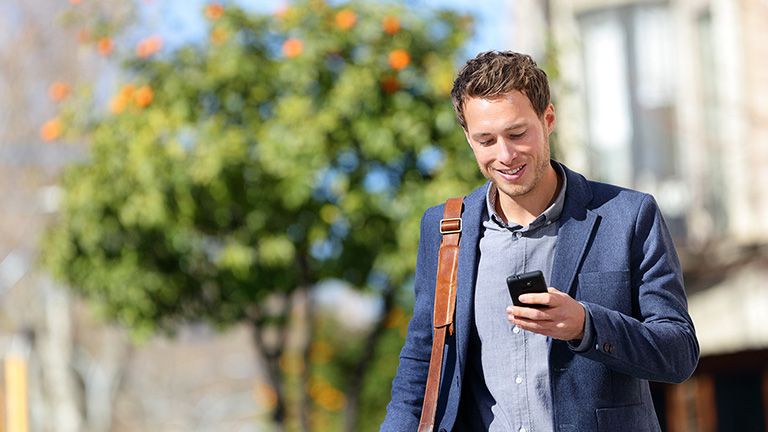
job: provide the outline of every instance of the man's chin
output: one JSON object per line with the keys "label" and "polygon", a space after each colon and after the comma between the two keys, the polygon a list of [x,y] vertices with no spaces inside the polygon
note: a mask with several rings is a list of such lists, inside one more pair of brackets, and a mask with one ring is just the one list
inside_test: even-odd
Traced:
{"label": "man's chin", "polygon": [[507,196],[514,199],[518,197],[523,196],[530,192],[531,188],[524,185],[511,185],[507,183],[502,183],[496,180],[491,181],[495,186],[498,192]]}

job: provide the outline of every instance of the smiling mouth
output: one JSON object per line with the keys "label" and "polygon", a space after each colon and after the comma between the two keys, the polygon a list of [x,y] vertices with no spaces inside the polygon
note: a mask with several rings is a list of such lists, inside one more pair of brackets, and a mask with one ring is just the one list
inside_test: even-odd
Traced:
{"label": "smiling mouth", "polygon": [[513,169],[496,169],[497,172],[503,177],[510,180],[515,178],[527,165],[525,164]]}
{"label": "smiling mouth", "polygon": [[526,165],[521,165],[521,166],[515,169],[507,170],[496,170],[503,174],[508,175],[514,175],[521,171],[525,166]]}

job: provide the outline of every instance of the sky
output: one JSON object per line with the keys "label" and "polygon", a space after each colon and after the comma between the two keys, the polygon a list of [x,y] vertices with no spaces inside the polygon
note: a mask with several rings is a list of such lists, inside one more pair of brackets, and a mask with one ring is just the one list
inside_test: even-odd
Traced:
{"label": "sky", "polygon": [[[511,48],[511,9],[509,0],[406,0],[412,7],[447,8],[464,13],[469,13],[475,16],[475,36],[468,43],[467,52],[472,54],[482,51],[507,49]],[[201,36],[205,28],[201,11],[210,0],[144,0],[145,6],[142,11],[147,24],[163,35],[165,42],[171,46],[191,40]],[[288,2],[284,0],[231,0],[231,2],[241,5],[244,9],[261,12],[273,12]]]}

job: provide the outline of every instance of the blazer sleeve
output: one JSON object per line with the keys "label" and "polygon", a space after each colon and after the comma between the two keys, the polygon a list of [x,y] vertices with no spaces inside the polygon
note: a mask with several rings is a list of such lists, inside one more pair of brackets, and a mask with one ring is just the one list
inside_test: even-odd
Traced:
{"label": "blazer sleeve", "polygon": [[630,286],[632,291],[634,316],[630,316],[594,303],[583,302],[590,315],[593,331],[593,343],[588,350],[580,354],[604,364],[610,368],[625,374],[647,380],[677,383],[684,381],[693,373],[699,359],[699,347],[693,324],[688,312],[680,265],[672,240],[655,200],[649,195],[644,195],[638,213],[630,247],[631,264]]}
{"label": "blazer sleeve", "polygon": [[415,300],[413,315],[410,321],[404,346],[401,351],[398,369],[392,384],[392,395],[381,430],[395,432],[417,430],[424,396],[431,352],[433,325],[434,294],[439,243],[439,220],[442,210],[439,206],[427,211],[422,218],[414,284]]}

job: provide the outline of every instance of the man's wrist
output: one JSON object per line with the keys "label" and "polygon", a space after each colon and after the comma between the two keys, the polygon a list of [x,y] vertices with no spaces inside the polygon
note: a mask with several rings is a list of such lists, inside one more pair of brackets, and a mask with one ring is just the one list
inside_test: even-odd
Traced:
{"label": "man's wrist", "polygon": [[583,328],[579,337],[569,341],[568,342],[570,349],[576,352],[584,352],[590,348],[594,339],[594,333],[591,322],[591,316],[588,308],[583,303],[579,302],[584,311]]}

